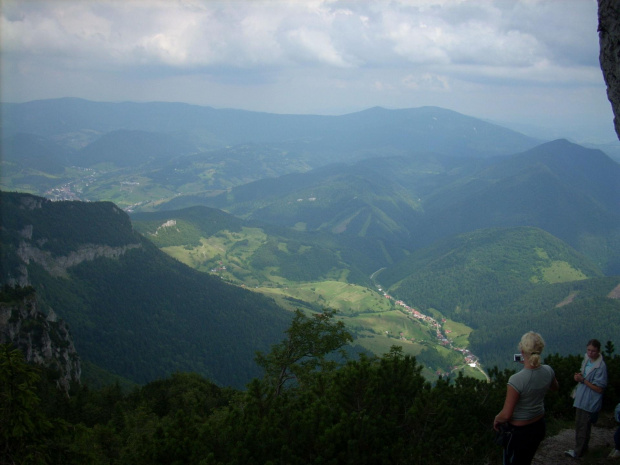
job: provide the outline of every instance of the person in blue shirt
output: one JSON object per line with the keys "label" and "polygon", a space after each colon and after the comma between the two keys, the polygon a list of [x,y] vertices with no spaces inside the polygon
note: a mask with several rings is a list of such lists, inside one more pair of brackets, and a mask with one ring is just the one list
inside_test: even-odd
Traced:
{"label": "person in blue shirt", "polygon": [[576,409],[575,434],[575,449],[566,451],[565,455],[575,458],[582,457],[588,450],[592,424],[596,423],[603,399],[603,393],[607,385],[607,372],[606,365],[600,352],[601,344],[597,339],[591,339],[587,344],[587,351],[581,366],[581,370],[574,374],[574,379],[578,384],[575,393],[573,405]]}

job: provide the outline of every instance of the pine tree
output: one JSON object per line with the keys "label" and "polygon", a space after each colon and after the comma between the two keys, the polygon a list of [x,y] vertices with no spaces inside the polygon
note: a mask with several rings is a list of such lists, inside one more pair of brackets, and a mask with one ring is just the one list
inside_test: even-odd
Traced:
{"label": "pine tree", "polygon": [[14,348],[9,344],[1,344],[0,349],[0,435],[2,442],[0,453],[0,463],[24,463],[41,464],[48,463],[48,458],[46,452],[45,438],[53,427],[39,408],[40,400],[36,393],[37,384],[40,378],[36,367],[28,364],[25,360],[22,352]]}

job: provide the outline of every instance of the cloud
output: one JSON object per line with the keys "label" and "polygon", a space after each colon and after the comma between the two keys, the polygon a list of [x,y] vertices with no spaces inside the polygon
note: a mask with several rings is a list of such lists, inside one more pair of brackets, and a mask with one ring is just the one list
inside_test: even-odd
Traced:
{"label": "cloud", "polygon": [[[395,107],[448,103],[458,111],[482,108],[488,114],[510,111],[500,102],[516,101],[502,97],[518,87],[522,105],[536,106],[541,90],[555,87],[564,104],[574,98],[574,108],[584,107],[587,91],[570,93],[572,89],[603,88],[598,61],[596,0],[383,0],[363,1],[341,0],[3,0],[0,21],[2,53],[2,98],[15,101],[69,95],[102,100],[123,99],[171,100],[177,98],[196,103],[284,112],[325,112],[379,105]],[[485,109],[474,97],[488,102],[492,93],[495,104]]]}
{"label": "cloud", "polygon": [[[442,64],[471,64],[531,66],[542,60],[557,60],[565,65],[584,62],[583,56],[592,56],[591,47],[585,47],[579,35],[554,27],[554,34],[545,33],[549,23],[558,22],[565,25],[582,24],[566,11],[557,19],[558,1],[518,2],[509,1],[378,2],[190,1],[38,1],[18,2],[9,0],[2,13],[3,50],[26,58],[45,54],[89,63],[93,66],[139,66],[160,64],[181,70],[222,66],[243,68],[300,66],[317,64],[336,67],[399,66],[403,59],[410,63],[427,65]],[[564,2],[578,8],[567,7],[563,10],[581,10],[579,1]],[[506,3],[517,5],[508,9]]]}
{"label": "cloud", "polygon": [[434,91],[449,91],[450,89],[448,78],[439,75],[427,73],[424,73],[420,75],[409,74],[402,81],[405,87],[417,90]]}

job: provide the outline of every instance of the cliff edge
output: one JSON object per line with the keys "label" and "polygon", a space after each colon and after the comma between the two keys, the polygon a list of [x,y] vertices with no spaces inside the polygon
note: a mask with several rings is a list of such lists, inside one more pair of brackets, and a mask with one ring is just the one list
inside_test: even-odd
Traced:
{"label": "cliff edge", "polygon": [[598,0],[598,16],[599,24],[598,28],[600,49],[599,60],[604,79],[607,86],[607,95],[612,107],[614,116],[614,125],[616,133],[620,139],[620,4],[615,0]]}

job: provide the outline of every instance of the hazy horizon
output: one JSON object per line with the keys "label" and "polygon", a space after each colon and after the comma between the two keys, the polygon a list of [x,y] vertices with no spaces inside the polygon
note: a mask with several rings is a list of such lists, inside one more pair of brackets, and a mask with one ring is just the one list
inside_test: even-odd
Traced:
{"label": "hazy horizon", "polygon": [[598,61],[597,0],[486,0],[339,1],[335,0],[281,1],[117,1],[109,0],[74,2],[68,0],[28,1],[3,0],[0,32],[2,41],[0,98],[4,102],[21,102],[51,98],[74,97],[97,101],[171,102],[272,113],[335,115],[352,113],[377,106],[392,109],[437,106],[506,126],[536,137],[567,138],[576,142],[619,142],[613,128],[613,114]]}

